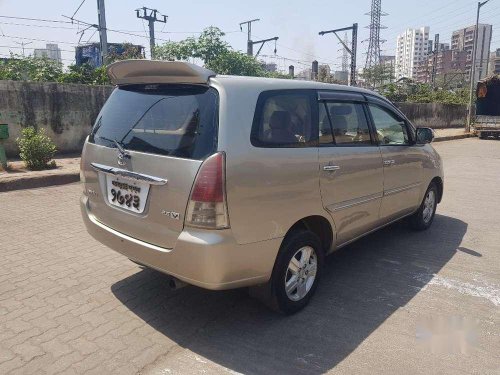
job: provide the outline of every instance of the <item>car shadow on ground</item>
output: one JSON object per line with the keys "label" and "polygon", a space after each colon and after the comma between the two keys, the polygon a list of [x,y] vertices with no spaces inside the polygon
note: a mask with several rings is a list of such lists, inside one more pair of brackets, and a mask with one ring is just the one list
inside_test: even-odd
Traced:
{"label": "car shadow on ground", "polygon": [[320,374],[332,369],[346,357],[397,310],[407,304],[455,254],[467,229],[467,224],[457,219],[437,214],[433,225],[427,232],[412,232],[401,222],[366,237],[328,257],[324,275],[316,294],[308,307],[296,315],[287,317],[272,312],[251,297],[243,290],[216,292],[189,287],[174,291],[168,290],[168,277],[157,272],[145,269],[113,285],[112,292],[132,311],[151,326],[184,348],[232,370],[243,373],[269,373]]}

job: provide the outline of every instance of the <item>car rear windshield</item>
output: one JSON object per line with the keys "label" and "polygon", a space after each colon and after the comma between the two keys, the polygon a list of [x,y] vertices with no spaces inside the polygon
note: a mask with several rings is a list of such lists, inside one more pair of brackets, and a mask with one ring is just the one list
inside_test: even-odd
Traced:
{"label": "car rear windshield", "polygon": [[216,150],[217,138],[218,94],[216,90],[208,87],[192,86],[152,85],[118,87],[111,95],[99,114],[90,136],[89,141],[99,145],[116,148],[118,144],[127,150],[192,159],[204,159]]}

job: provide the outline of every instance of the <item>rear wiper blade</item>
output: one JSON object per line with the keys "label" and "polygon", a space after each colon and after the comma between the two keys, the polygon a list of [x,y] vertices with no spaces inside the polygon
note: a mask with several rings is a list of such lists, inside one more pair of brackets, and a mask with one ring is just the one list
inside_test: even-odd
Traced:
{"label": "rear wiper blade", "polygon": [[114,144],[117,149],[118,149],[120,153],[126,156],[130,156],[129,152],[123,147],[123,144],[115,139],[111,139],[103,136],[97,135],[94,136]]}
{"label": "rear wiper blade", "polygon": [[112,140],[116,147],[120,152],[121,153],[125,155],[128,154],[128,153],[123,146],[124,145],[115,139]]}

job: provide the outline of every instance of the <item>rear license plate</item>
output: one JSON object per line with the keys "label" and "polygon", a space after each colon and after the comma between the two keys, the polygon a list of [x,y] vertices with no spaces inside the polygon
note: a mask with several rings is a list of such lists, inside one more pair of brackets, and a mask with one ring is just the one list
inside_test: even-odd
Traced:
{"label": "rear license plate", "polygon": [[127,210],[138,213],[143,213],[150,188],[150,184],[132,181],[109,176],[106,176],[107,186],[107,192],[108,202],[112,205]]}

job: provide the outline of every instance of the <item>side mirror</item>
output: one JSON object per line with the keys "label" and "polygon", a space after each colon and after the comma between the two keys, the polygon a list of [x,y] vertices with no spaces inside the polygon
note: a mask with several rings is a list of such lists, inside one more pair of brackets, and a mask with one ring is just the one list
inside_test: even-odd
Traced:
{"label": "side mirror", "polygon": [[434,137],[434,133],[433,129],[429,128],[421,127],[423,128],[417,128],[416,131],[416,143],[419,144],[425,144],[430,143],[433,141]]}

